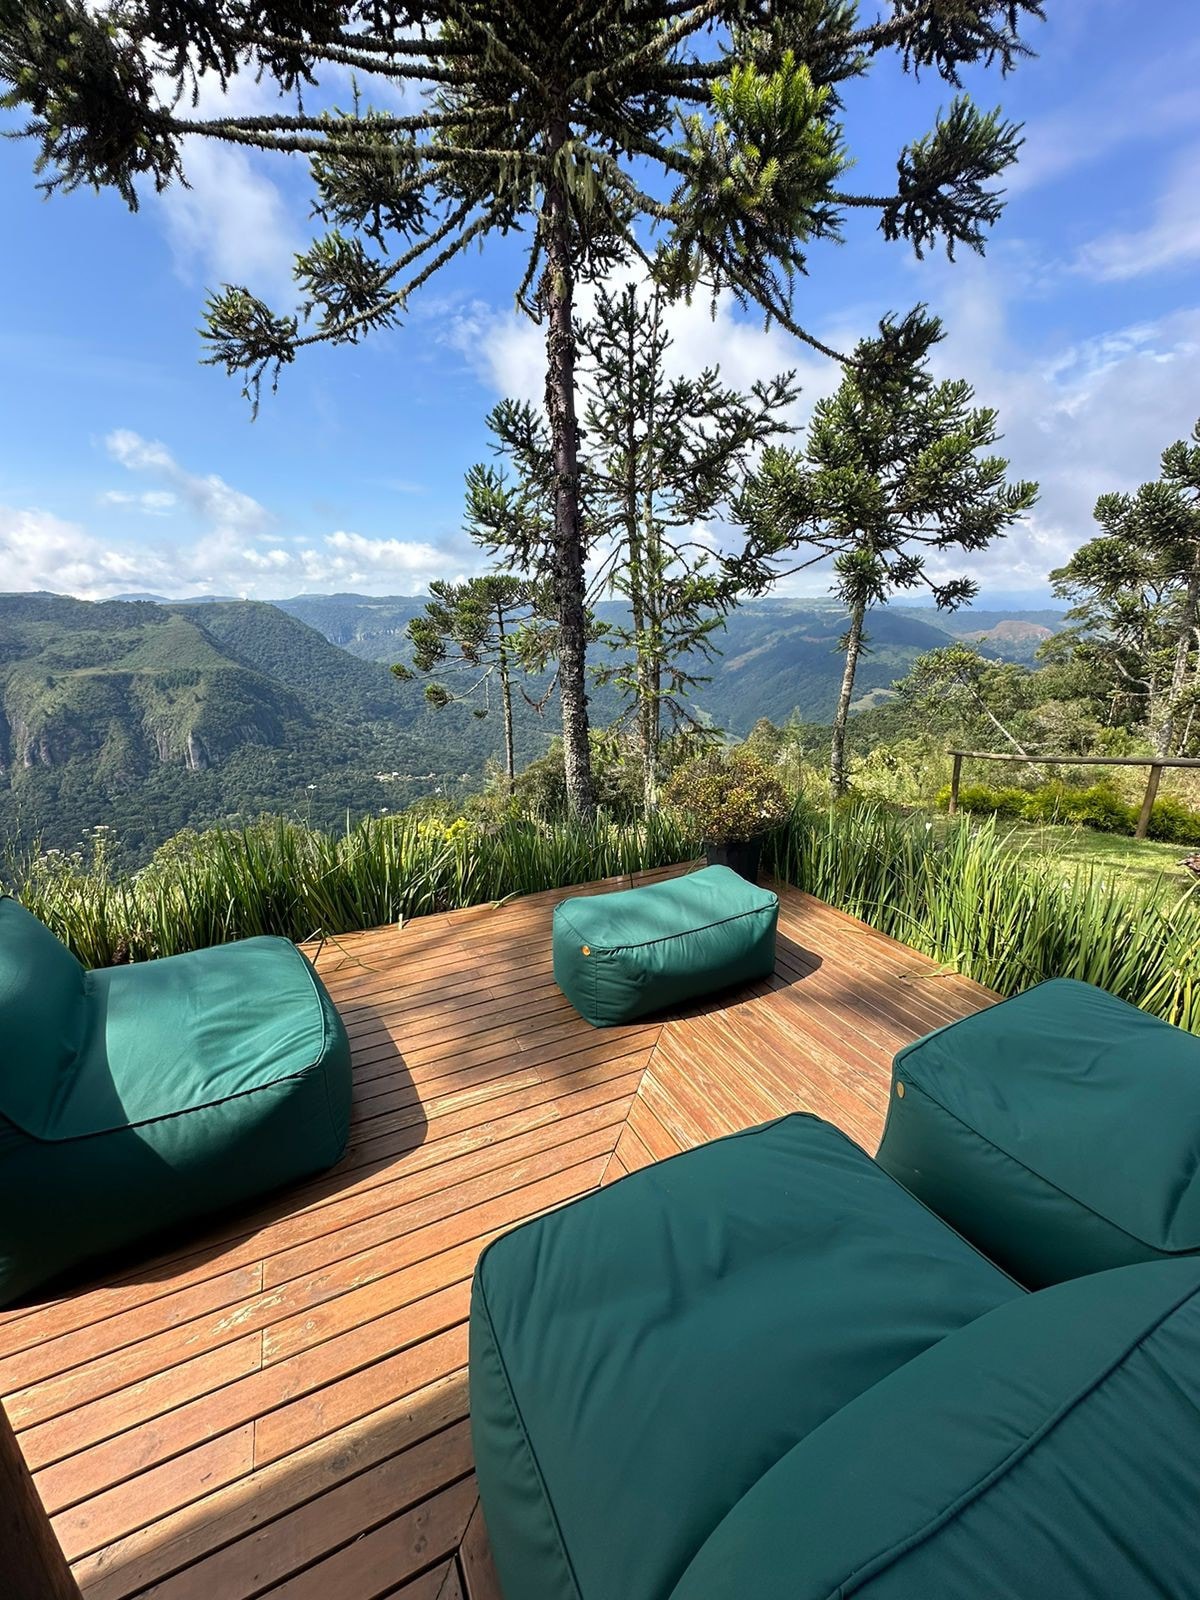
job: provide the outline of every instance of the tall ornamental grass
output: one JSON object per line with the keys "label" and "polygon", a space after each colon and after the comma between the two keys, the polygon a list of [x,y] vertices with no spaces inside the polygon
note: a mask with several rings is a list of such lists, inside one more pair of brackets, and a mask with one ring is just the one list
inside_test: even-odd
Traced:
{"label": "tall ornamental grass", "polygon": [[1168,1021],[1200,1034],[1200,889],[1184,891],[1174,900],[1123,885],[1095,868],[1063,869],[1052,861],[1014,854],[996,822],[935,829],[924,822],[874,805],[817,812],[800,809],[772,842],[773,868],[779,877],[856,916],[936,960],[1006,995],[1051,977],[1070,977],[1093,983]]}
{"label": "tall ornamental grass", "polygon": [[101,966],[148,959],[260,934],[278,934],[298,941],[393,923],[398,920],[686,860],[699,848],[668,816],[656,816],[636,824],[514,820],[489,829],[404,815],[366,820],[338,835],[275,817],[247,828],[178,836],[139,872],[113,870],[102,844],[92,858],[47,852],[7,862],[5,886],[67,943],[86,966]]}
{"label": "tall ornamental grass", "polygon": [[[678,822],[665,813],[637,823],[512,820],[495,827],[406,816],[366,820],[338,835],[291,821],[274,818],[246,829],[179,836],[138,873],[114,871],[101,846],[94,859],[47,854],[7,863],[7,886],[90,966],[141,960],[266,932],[303,940],[691,859],[700,847]],[[881,805],[818,809],[801,806],[767,844],[766,865],[780,876],[1001,993],[1013,993],[1051,976],[1070,976],[1097,984],[1159,1016],[1200,1034],[1200,890],[1169,899],[1122,885],[1093,868],[1064,871],[1051,860],[1012,852],[996,822],[934,827]]]}

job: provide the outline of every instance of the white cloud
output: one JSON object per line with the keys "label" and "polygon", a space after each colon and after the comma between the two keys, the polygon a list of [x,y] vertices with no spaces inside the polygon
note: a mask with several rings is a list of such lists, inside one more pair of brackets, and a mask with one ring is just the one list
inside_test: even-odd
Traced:
{"label": "white cloud", "polygon": [[1171,137],[1200,124],[1200,98],[1196,92],[1196,77],[1200,64],[1200,43],[1181,41],[1169,54],[1130,71],[1127,63],[1108,76],[1090,81],[1088,92],[1062,107],[1027,121],[1019,163],[1005,180],[1009,194],[1025,192],[1101,160],[1128,144]]}
{"label": "white cloud", "polygon": [[100,505],[162,515],[185,513],[193,525],[191,533],[152,542],[119,537],[111,539],[41,508],[0,506],[0,568],[4,584],[15,589],[51,589],[97,600],[132,589],[149,590],[173,597],[197,594],[232,594],[272,598],[309,588],[360,586],[373,590],[424,590],[433,578],[455,576],[465,554],[452,543],[443,551],[427,541],[371,536],[340,529],[310,540],[278,529],[278,518],[263,505],[216,474],[195,473],[182,465],[164,443],[147,439],[130,430],[117,429],[104,440],[109,456],[132,473],[149,475],[168,487],[143,491],[111,489],[98,496]]}
{"label": "white cloud", "polygon": [[292,278],[293,257],[305,242],[278,188],[243,151],[218,146],[194,136],[185,142],[184,158],[188,187],[176,182],[160,197],[169,242],[178,273],[188,283],[214,288],[227,283],[245,286],[274,306],[289,306],[297,293]]}
{"label": "white cloud", "polygon": [[105,446],[112,459],[132,472],[148,474],[171,486],[169,490],[152,493],[149,498],[161,509],[179,499],[198,516],[219,528],[243,534],[257,534],[267,529],[273,519],[267,509],[250,496],[234,488],[216,474],[198,475],[183,468],[163,443],[146,439],[132,430],[116,429],[105,438]]}
{"label": "white cloud", "polygon": [[1200,146],[1195,146],[1178,161],[1170,178],[1158,197],[1150,221],[1138,229],[1111,231],[1090,242],[1079,253],[1074,264],[1075,270],[1090,278],[1103,282],[1124,281],[1187,264],[1200,258]]}
{"label": "white cloud", "polygon": [[[177,181],[160,195],[147,195],[146,205],[162,217],[178,275],[186,282],[211,288],[227,282],[246,286],[275,305],[291,305],[296,293],[292,275],[293,257],[308,239],[299,224],[299,208],[292,208],[272,174],[283,173],[288,156],[265,156],[219,143],[205,136],[185,136],[181,146],[186,185]],[[211,74],[200,79],[198,103],[188,111],[199,118],[261,114],[280,109],[280,95],[267,78],[257,82],[251,73],[235,76],[223,92]]]}
{"label": "white cloud", "polygon": [[110,490],[104,492],[100,497],[101,504],[133,508],[147,515],[164,516],[177,505],[177,496],[169,491],[152,491],[138,492],[122,490]]}
{"label": "white cloud", "polygon": [[106,539],[81,525],[44,510],[0,505],[0,564],[4,587],[11,590],[49,590],[99,600],[130,590],[149,590],[171,598],[208,593],[273,598],[306,589],[358,586],[374,592],[423,591],[434,577],[458,577],[459,558],[426,542],[365,536],[340,529],[308,544],[249,542],[234,529],[216,529],[187,542],[148,544]]}
{"label": "white cloud", "polygon": [[5,587],[11,590],[51,590],[91,598],[156,584],[166,571],[153,553],[109,546],[81,526],[40,509],[0,506],[0,569]]}
{"label": "white cloud", "polygon": [[1108,490],[1128,490],[1156,475],[1162,448],[1190,431],[1200,407],[1194,378],[1200,349],[1200,307],[1185,309],[1079,341],[1032,353],[1017,344],[1009,331],[1003,284],[971,263],[955,268],[944,297],[948,335],[935,358],[940,375],[966,376],[975,386],[979,403],[996,407],[1004,437],[1000,449],[1011,461],[1013,475],[1040,481],[1040,502],[1026,522],[970,563],[971,574],[986,585],[1014,590],[1045,590],[1045,576],[1096,531],[1091,515],[1097,496]]}

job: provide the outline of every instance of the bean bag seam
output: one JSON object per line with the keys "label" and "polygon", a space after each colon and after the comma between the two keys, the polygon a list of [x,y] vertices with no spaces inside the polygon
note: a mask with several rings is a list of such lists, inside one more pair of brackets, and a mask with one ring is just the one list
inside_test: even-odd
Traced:
{"label": "bean bag seam", "polygon": [[996,1140],[960,1117],[922,1084],[907,1078],[907,1087],[922,1095],[960,1126],[1000,1154],[1035,1180],[1063,1197],[1116,1232],[1138,1244],[1167,1256],[1187,1255],[1200,1247],[1195,1245],[1171,1249],[1158,1245],[1105,1216],[1074,1193],[1031,1167]]}
{"label": "bean bag seam", "polygon": [[1117,1372],[1131,1356],[1189,1301],[1200,1295],[1200,1289],[1190,1288],[1169,1306],[1149,1327],[1142,1330],[1096,1376],[1089,1380],[1036,1429],[1029,1437],[1019,1442],[1007,1456],[954,1501],[908,1537],[863,1564],[828,1593],[827,1600],[845,1600],[864,1584],[882,1573],[957,1518],[1037,1447],[1047,1436]]}
{"label": "bean bag seam", "polygon": [[[633,950],[646,948],[659,943],[667,942],[729,924],[735,921],[762,914],[778,907],[778,896],[772,896],[772,902],[703,924],[684,928],[652,939],[591,946],[592,949],[610,953],[620,950]],[[574,923],[559,908],[558,914],[562,920],[581,941],[583,937]]]}
{"label": "bean bag seam", "polygon": [[[265,1083],[218,1098],[132,1122],[117,1124],[105,1128],[72,1135],[59,1139],[51,1139],[27,1132],[18,1123],[12,1123],[24,1138],[38,1144],[55,1147],[65,1146],[97,1138],[107,1138],[140,1128],[149,1127],[234,1103],[265,1092],[277,1085],[303,1079],[315,1069],[320,1057],[295,1072],[282,1075]],[[4,1114],[4,1119],[12,1122],[11,1118]]]}
{"label": "bean bag seam", "polygon": [[491,1246],[481,1256],[476,1269],[480,1305],[486,1322],[496,1360],[522,1441],[541,1490],[542,1498],[551,1520],[561,1557],[578,1600],[582,1600],[582,1593],[574,1567],[566,1545],[560,1522],[519,1406],[492,1318],[482,1274],[484,1260]]}

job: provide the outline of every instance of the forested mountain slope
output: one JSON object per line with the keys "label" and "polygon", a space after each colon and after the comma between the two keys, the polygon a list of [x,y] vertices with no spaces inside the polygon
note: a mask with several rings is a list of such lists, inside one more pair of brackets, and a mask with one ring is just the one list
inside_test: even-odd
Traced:
{"label": "forested mountain slope", "polygon": [[[43,593],[0,595],[0,829],[7,844],[74,848],[87,829],[106,824],[141,856],[181,828],[281,811],[332,826],[366,811],[394,810],[424,795],[458,793],[477,784],[501,745],[499,717],[477,715],[488,702],[454,703],[437,712],[426,705],[423,683],[397,681],[389,663],[411,657],[404,629],[424,604],[419,597],[307,596],[284,602],[116,600],[96,603]],[[833,604],[768,599],[742,606],[715,637],[723,653],[693,697],[703,719],[734,736],[745,735],[759,718],[828,721],[840,677],[843,618]],[[872,703],[924,651],[949,642],[947,620],[930,611],[882,609],[873,615],[858,681],[859,703]],[[973,619],[984,651],[1025,660],[1047,624],[1041,618],[979,616]],[[519,762],[544,752],[558,723],[553,702],[540,715],[518,692],[515,705]],[[620,699],[612,688],[592,692],[593,724],[603,727],[620,713]],[[620,611],[610,602],[598,608],[601,622]],[[527,686],[535,699],[548,687],[544,680]]]}

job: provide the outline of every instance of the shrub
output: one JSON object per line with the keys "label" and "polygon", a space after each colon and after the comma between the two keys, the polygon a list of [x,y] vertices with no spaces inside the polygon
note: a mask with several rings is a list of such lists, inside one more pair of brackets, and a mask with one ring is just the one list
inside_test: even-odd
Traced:
{"label": "shrub", "polygon": [[1137,813],[1108,784],[1098,783],[1082,790],[1065,790],[1063,798],[1064,815],[1070,820],[1102,831],[1117,832],[1132,832],[1136,824]]}
{"label": "shrub", "polygon": [[1200,845],[1200,813],[1173,796],[1162,796],[1156,800],[1152,808],[1148,832],[1152,839],[1188,845]]}
{"label": "shrub", "polygon": [[762,835],[781,825],[790,814],[790,804],[784,789],[772,772],[751,750],[741,747],[727,752],[715,751],[696,757],[676,769],[663,790],[663,801],[688,829],[707,843],[720,844],[745,841]]}
{"label": "shrub", "polygon": [[[1024,817],[1026,804],[1030,797],[1027,791],[1014,787],[995,788],[981,783],[960,786],[958,801],[959,810],[977,815],[992,815],[1012,820]],[[948,808],[951,787],[947,784],[938,793],[937,802],[942,809]]]}
{"label": "shrub", "polygon": [[[1049,824],[1077,823],[1100,831],[1133,834],[1141,807],[1124,800],[1110,782],[1099,782],[1085,788],[1075,788],[1056,780],[1029,791],[1011,787],[995,789],[985,784],[961,785],[959,793],[959,810],[976,815]],[[1200,844],[1200,814],[1173,796],[1163,796],[1154,803],[1149,830],[1150,838],[1182,844]],[[936,795],[936,804],[943,810],[948,808],[950,790],[947,784]]]}

